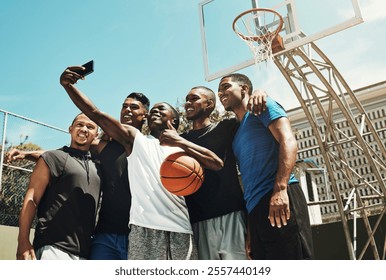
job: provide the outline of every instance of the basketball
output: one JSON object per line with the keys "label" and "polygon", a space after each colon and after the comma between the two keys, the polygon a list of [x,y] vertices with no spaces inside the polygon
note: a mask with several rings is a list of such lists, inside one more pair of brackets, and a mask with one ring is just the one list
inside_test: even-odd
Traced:
{"label": "basketball", "polygon": [[188,156],[185,152],[179,152],[170,155],[165,159],[160,168],[160,175],[161,181],[164,187],[170,192],[176,195],[181,196],[187,196],[192,194],[196,192],[201,186],[204,179],[204,172],[200,164],[197,160],[192,157]]}

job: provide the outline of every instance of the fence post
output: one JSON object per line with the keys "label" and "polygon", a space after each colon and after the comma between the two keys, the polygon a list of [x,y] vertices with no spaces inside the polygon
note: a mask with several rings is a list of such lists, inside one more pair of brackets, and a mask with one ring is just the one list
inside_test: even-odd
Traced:
{"label": "fence post", "polygon": [[2,145],[0,157],[0,192],[2,189],[2,182],[3,166],[5,150],[6,134],[7,122],[8,114],[7,112],[3,112],[5,113],[4,118],[4,125],[2,134],[3,136],[2,141]]}

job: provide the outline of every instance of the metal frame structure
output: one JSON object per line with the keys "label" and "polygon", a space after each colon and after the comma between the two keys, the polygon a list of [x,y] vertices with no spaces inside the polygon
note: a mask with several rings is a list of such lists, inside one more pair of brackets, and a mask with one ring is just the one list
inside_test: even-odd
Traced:
{"label": "metal frame structure", "polygon": [[[315,45],[314,41],[343,30],[363,22],[361,11],[358,0],[351,0],[352,9],[354,13],[353,17],[329,28],[308,36],[304,35],[299,26],[295,0],[284,0],[274,7],[266,7],[274,10],[283,9],[284,27],[282,36],[285,43],[285,49],[274,56],[274,62],[291,87],[302,107],[313,131],[329,177],[328,183],[334,198],[327,201],[319,201],[319,203],[336,203],[340,216],[349,253],[349,259],[362,259],[370,246],[373,259],[381,259],[374,235],[386,213],[386,190],[385,186],[386,174],[386,153],[385,148],[371,121],[360,103],[340,73],[324,53]],[[201,31],[204,62],[205,77],[208,82],[222,76],[245,68],[254,64],[254,59],[241,62],[225,69],[220,70],[211,74],[208,65],[204,13],[204,6],[215,0],[206,0],[199,4],[199,13],[201,21]],[[370,167],[370,171],[362,172],[356,162],[351,162],[348,153],[350,149],[356,149],[360,151],[364,162]],[[362,218],[367,235],[367,239],[362,249],[358,250],[357,238],[358,218]],[[349,188],[344,190],[339,189],[336,178],[344,178]],[[372,226],[367,217],[377,215],[377,222]],[[259,7],[259,0],[251,0],[252,8]],[[342,121],[346,123],[349,131],[338,127]],[[384,241],[382,259],[386,254],[386,240],[381,240]],[[369,195],[365,196],[360,194],[364,191]],[[351,221],[353,229],[352,236],[350,228]]]}
{"label": "metal frame structure", "polygon": [[[274,58],[274,62],[288,82],[304,110],[318,144],[328,172],[330,185],[334,194],[340,214],[349,253],[350,259],[362,259],[369,245],[375,260],[381,258],[376,245],[374,234],[383,218],[386,211],[386,189],[385,185],[386,177],[386,153],[385,148],[371,121],[360,103],[346,82],[328,57],[313,43],[280,54]],[[347,151],[353,148],[359,148],[366,163],[370,165],[372,171],[368,174],[361,174],[351,162],[347,155]],[[361,250],[357,252],[356,233],[357,225],[356,221],[358,217],[362,217],[367,235],[367,240]],[[336,180],[338,173],[346,179],[350,190],[340,190],[337,185]],[[361,196],[359,190],[366,188],[376,203],[368,204],[365,197]],[[337,122],[346,121],[353,134],[349,134],[338,127]],[[372,227],[368,218],[369,214],[378,215],[377,222]],[[353,236],[350,235],[349,219],[353,219],[354,227]],[[370,146],[370,139],[375,141],[376,145]]]}
{"label": "metal frame structure", "polygon": [[[363,22],[361,11],[359,4],[359,0],[351,0],[351,4],[354,15],[352,17],[337,24],[329,27],[314,34],[310,34],[307,36],[299,36],[302,32],[298,18],[298,14],[295,2],[297,0],[282,0],[282,2],[272,7],[265,7],[275,10],[286,9],[288,13],[282,15],[285,22],[282,35],[286,49],[274,55],[279,55],[287,51],[310,43],[325,37],[352,27]],[[205,6],[216,0],[203,0],[198,6],[199,13],[202,48],[204,71],[206,81],[212,81],[225,75],[248,67],[254,64],[255,62],[253,58],[243,61],[235,65],[213,72],[210,70],[209,63],[207,40],[207,35],[205,29],[205,19],[204,10]],[[261,7],[258,5],[259,0],[251,0],[251,7],[256,8]]]}

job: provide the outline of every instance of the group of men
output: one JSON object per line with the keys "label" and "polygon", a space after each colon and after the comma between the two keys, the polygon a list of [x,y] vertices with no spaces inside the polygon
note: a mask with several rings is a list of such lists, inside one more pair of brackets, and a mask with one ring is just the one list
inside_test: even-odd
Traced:
{"label": "group of men", "polygon": [[[70,66],[61,74],[60,82],[73,102],[82,112],[74,120],[69,129],[71,136],[71,144],[55,151],[41,152],[22,152],[15,149],[8,154],[8,159],[25,158],[36,160],[37,164],[32,174],[20,215],[17,259],[138,259],[142,260],[165,259],[239,260],[254,259],[313,259],[313,251],[311,231],[306,201],[299,185],[292,173],[296,158],[297,145],[284,109],[276,102],[259,91],[253,93],[252,82],[243,74],[231,74],[222,78],[218,90],[218,96],[225,109],[235,113],[236,118],[213,123],[209,118],[216,106],[216,95],[211,89],[201,86],[192,88],[186,97],[185,109],[187,119],[192,121],[193,129],[180,135],[176,131],[179,125],[179,115],[171,105],[165,102],[157,103],[149,110],[150,103],[147,97],[140,93],[132,93],[124,101],[121,111],[120,122],[102,112],[74,84],[83,77],[77,73],[81,66]],[[205,178],[202,186],[195,194],[184,197],[173,195],[163,187],[159,175],[160,165],[167,156],[182,150],[199,161],[205,170]],[[30,227],[37,212],[37,222],[33,244],[29,240]],[[140,131],[146,119],[150,132],[148,136]],[[240,170],[243,186],[239,183],[237,164]],[[105,135],[98,137],[98,125]]]}

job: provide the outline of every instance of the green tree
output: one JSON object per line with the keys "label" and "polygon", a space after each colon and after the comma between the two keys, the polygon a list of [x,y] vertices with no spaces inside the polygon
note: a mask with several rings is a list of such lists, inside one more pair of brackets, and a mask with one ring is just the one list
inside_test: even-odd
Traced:
{"label": "green tree", "polygon": [[[191,129],[192,129],[192,123],[186,119],[186,113],[183,104],[177,104],[176,110],[177,110],[180,115],[180,125],[178,129],[178,133],[182,133]],[[234,118],[235,116],[233,112],[227,111],[221,112],[216,108],[212,113],[210,116],[211,121],[214,122],[218,122],[222,120],[227,119]]]}

